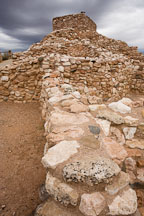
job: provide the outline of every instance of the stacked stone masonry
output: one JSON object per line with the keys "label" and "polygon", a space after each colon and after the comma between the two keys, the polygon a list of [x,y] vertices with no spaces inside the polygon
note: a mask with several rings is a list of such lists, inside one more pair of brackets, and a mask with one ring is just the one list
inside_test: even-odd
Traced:
{"label": "stacked stone masonry", "polygon": [[[13,62],[9,65],[0,68],[0,101],[27,102],[36,101],[40,101],[42,112],[42,116],[45,122],[44,126],[46,141],[42,163],[47,171],[45,186],[46,194],[54,200],[61,203],[61,206],[67,206],[64,211],[58,204],[58,207],[62,215],[71,216],[71,210],[75,216],[118,215],[135,215],[139,214],[137,207],[143,207],[137,199],[136,193],[134,189],[135,184],[144,185],[144,124],[142,118],[144,115],[144,98],[142,94],[135,101],[125,96],[131,92],[144,93],[144,56],[138,52],[136,47],[129,47],[126,43],[107,38],[95,32],[95,25],[91,25],[92,30],[87,27],[87,18],[84,13],[54,19],[54,31],[44,38],[41,42],[34,44],[25,52],[17,53],[13,54]],[[41,205],[36,210],[35,216],[47,216],[49,207],[49,198]],[[82,28],[77,28],[69,25],[69,19],[71,16],[75,19],[79,19],[86,23],[85,25],[86,31]],[[74,23],[73,18],[70,22]]]}
{"label": "stacked stone masonry", "polygon": [[53,31],[58,30],[72,28],[76,29],[85,30],[96,31],[96,25],[88,16],[87,17],[83,11],[82,13],[78,14],[69,15],[60,17],[57,17],[53,19]]}

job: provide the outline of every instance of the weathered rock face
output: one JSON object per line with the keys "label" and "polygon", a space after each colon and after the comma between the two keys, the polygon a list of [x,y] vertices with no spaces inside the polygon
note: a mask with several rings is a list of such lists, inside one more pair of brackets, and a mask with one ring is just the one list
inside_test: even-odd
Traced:
{"label": "weathered rock face", "polygon": [[55,200],[57,200],[66,206],[69,204],[74,205],[74,206],[77,205],[79,195],[78,194],[75,190],[68,185],[64,183],[60,182],[60,180],[54,177],[49,173],[48,173],[46,177],[46,179],[45,186],[47,191],[49,195],[53,196]]}
{"label": "weathered rock face", "polygon": [[98,192],[91,194],[83,194],[81,197],[81,202],[79,208],[80,211],[86,216],[96,216],[100,214],[101,212],[105,207],[105,198]]}
{"label": "weathered rock face", "polygon": [[78,152],[78,150],[76,149],[80,148],[80,144],[79,146],[78,142],[74,141],[62,141],[56,145],[48,150],[48,151],[42,159],[42,164],[43,162],[44,167],[49,167],[54,169],[55,167],[61,163],[62,163],[67,160],[74,154]]}
{"label": "weathered rock face", "polygon": [[109,205],[110,215],[130,215],[136,212],[137,208],[137,199],[136,192],[134,190],[130,189],[129,190],[122,192],[124,193],[120,196],[117,196],[113,201],[111,205]]}
{"label": "weathered rock face", "polygon": [[64,167],[63,172],[63,176],[66,181],[71,182],[71,181],[78,182],[84,182],[90,185],[92,185],[97,184],[102,182],[106,183],[110,182],[112,177],[118,175],[118,174],[120,171],[120,169],[118,165],[111,160],[106,158],[104,158],[100,157],[96,159],[91,161],[79,161],[74,163],[68,164]]}

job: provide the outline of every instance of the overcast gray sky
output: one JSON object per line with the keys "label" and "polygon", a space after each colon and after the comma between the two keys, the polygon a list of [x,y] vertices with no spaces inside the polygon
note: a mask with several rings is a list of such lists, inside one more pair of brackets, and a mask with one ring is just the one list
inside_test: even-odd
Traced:
{"label": "overcast gray sky", "polygon": [[0,0],[0,50],[6,49],[19,50],[23,50],[28,48],[32,43],[40,41],[43,37],[52,31],[52,18],[58,16],[76,13],[83,11],[95,21],[98,27],[97,31],[102,34],[109,37],[122,40],[126,42],[131,46],[137,46],[141,49],[144,49],[144,0]]}

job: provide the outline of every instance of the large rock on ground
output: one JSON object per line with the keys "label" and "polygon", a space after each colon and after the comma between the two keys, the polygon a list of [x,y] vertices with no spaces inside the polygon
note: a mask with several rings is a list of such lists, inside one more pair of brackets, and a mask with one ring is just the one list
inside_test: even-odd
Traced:
{"label": "large rock on ground", "polygon": [[71,163],[66,165],[63,169],[63,176],[66,181],[71,182],[71,181],[76,182],[84,182],[88,184],[88,185],[92,185],[97,184],[102,182],[106,183],[111,182],[113,176],[117,176],[120,171],[120,170],[119,166],[116,163],[111,160],[107,158],[102,157],[98,157],[95,159],[87,161],[89,160],[78,161],[73,163]]}
{"label": "large rock on ground", "polygon": [[46,153],[42,159],[42,165],[43,163],[44,167],[48,167],[53,169],[58,165],[61,163],[62,163],[67,160],[73,155],[78,152],[77,149],[81,147],[80,146],[78,142],[76,141],[62,141],[56,145],[55,146],[50,148],[47,153]]}
{"label": "large rock on ground", "polygon": [[90,194],[84,194],[81,196],[81,200],[80,204],[79,209],[85,216],[96,216],[100,214],[101,212],[105,207],[105,198],[98,192]]}
{"label": "large rock on ground", "polygon": [[128,106],[124,104],[120,101],[116,102],[114,102],[108,105],[108,107],[114,111],[122,113],[122,114],[131,113],[131,108]]}
{"label": "large rock on ground", "polygon": [[66,206],[69,204],[74,205],[72,206],[76,206],[78,201],[79,196],[77,192],[75,190],[65,183],[62,182],[58,179],[54,177],[49,173],[47,173],[45,185],[46,190],[50,196],[51,195],[56,201],[58,201]]}
{"label": "large rock on ground", "polygon": [[122,124],[125,122],[123,117],[120,115],[114,112],[107,109],[102,110],[104,109],[100,110],[99,110],[96,116],[98,118],[100,118],[105,119],[114,123],[115,124],[119,124],[117,125]]}
{"label": "large rock on ground", "polygon": [[128,190],[123,192],[121,196],[118,195],[113,201],[111,204],[110,206],[109,204],[110,215],[130,215],[136,212],[137,208],[137,199],[136,192],[134,190],[130,189]]}

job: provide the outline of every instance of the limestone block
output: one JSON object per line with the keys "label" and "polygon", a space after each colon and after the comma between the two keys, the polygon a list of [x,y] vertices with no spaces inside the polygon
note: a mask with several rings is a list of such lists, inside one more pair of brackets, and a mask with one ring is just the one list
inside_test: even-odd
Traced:
{"label": "limestone block", "polygon": [[137,208],[137,199],[136,192],[134,190],[130,189],[128,190],[123,192],[121,196],[119,195],[115,198],[109,207],[110,212],[108,213],[111,215],[130,215],[136,212]]}
{"label": "limestone block", "polygon": [[105,198],[100,194],[102,193],[97,192],[96,193],[88,194],[84,194],[81,196],[81,200],[80,204],[79,209],[85,216],[96,216],[100,214],[101,212],[105,207],[106,203],[105,202]]}
{"label": "limestone block", "polygon": [[106,151],[108,155],[109,155],[111,159],[115,159],[115,161],[117,161],[119,163],[123,161],[125,161],[123,160],[127,157],[127,153],[123,146],[110,138],[106,137],[107,138],[103,138],[101,142],[101,148]]}
{"label": "limestone block", "polygon": [[142,138],[141,140],[133,139],[134,140],[130,140],[126,141],[126,145],[131,148],[136,148],[144,150],[144,141]]}
{"label": "limestone block", "polygon": [[115,124],[119,124],[117,125],[125,123],[124,122],[124,118],[120,115],[112,111],[106,109],[102,109],[101,111],[100,109],[96,115],[97,118],[102,118],[103,120],[103,118],[114,123]]}
{"label": "limestone block", "polygon": [[62,141],[49,149],[48,151],[42,159],[42,165],[43,163],[44,167],[48,167],[53,169],[57,168],[55,167],[60,164],[61,163],[62,163],[67,160],[73,155],[79,151],[76,149],[80,148],[80,146],[78,142],[76,141],[68,141],[64,140],[66,141]]}
{"label": "limestone block", "polygon": [[108,107],[114,111],[122,113],[122,114],[131,113],[131,108],[130,107],[126,105],[121,102],[114,102],[108,105]]}
{"label": "limestone block", "polygon": [[96,118],[97,119],[95,119],[97,124],[99,124],[101,128],[104,133],[105,136],[108,136],[109,135],[111,122],[107,120],[104,120]]}
{"label": "limestone block", "polygon": [[46,191],[47,191],[49,195],[53,196],[56,201],[58,201],[66,206],[70,204],[74,206],[76,206],[78,201],[79,196],[77,192],[75,190],[65,183],[62,182],[58,179],[54,177],[49,173],[47,173],[45,185]]}
{"label": "limestone block", "polygon": [[117,193],[122,189],[128,185],[130,181],[130,179],[129,174],[122,172],[120,172],[118,179],[111,184],[107,186],[106,186],[105,190],[111,195],[113,195]]}
{"label": "limestone block", "polygon": [[7,76],[2,76],[1,79],[1,81],[7,82],[9,79],[9,77]]}
{"label": "limestone block", "polygon": [[87,112],[88,111],[88,107],[86,105],[78,103],[75,103],[70,106],[70,110],[73,114],[74,113]]}
{"label": "limestone block", "polygon": [[123,131],[126,139],[130,140],[134,138],[134,134],[136,133],[136,129],[138,128],[134,127],[126,127],[122,129],[124,130]]}

